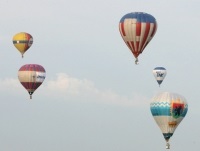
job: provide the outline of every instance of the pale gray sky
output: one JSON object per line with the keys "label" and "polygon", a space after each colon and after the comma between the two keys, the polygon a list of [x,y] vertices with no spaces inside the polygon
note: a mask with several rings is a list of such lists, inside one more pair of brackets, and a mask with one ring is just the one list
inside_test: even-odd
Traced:
{"label": "pale gray sky", "polygon": [[[151,114],[149,106],[151,99],[157,92],[164,91],[176,92],[182,95],[187,99],[189,106],[188,114],[179,126],[170,140],[172,151],[199,151],[200,135],[199,129],[200,125],[199,99],[199,79],[200,73],[199,66],[200,62],[199,55],[200,13],[200,1],[196,0],[166,0],[162,1],[156,0],[108,0],[104,1],[100,0],[77,1],[71,0],[36,0],[32,1],[24,0],[1,0],[0,5],[1,30],[0,35],[0,68],[1,72],[0,79],[0,150],[9,151],[131,151],[135,150],[140,151],[158,151],[165,150],[165,141]],[[135,66],[133,56],[121,38],[118,27],[119,21],[123,15],[136,11],[147,12],[155,17],[158,23],[158,29],[153,39],[145,49],[143,54],[139,56],[140,65]],[[42,86],[36,90],[31,101],[28,94],[17,79],[17,72],[21,66],[30,63],[41,64],[46,70],[47,76]],[[29,32],[33,37],[34,41],[32,46],[25,54],[23,59],[12,43],[12,37],[19,32]],[[168,73],[160,89],[151,71],[158,66],[166,67]]]}

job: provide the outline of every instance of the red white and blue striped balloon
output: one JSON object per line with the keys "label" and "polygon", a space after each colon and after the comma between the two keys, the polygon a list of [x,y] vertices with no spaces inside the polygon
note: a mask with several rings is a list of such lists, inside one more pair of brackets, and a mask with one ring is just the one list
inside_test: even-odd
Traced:
{"label": "red white and blue striped balloon", "polygon": [[125,15],[121,18],[119,25],[119,30],[122,37],[124,41],[133,54],[136,59],[136,65],[138,61],[138,57],[143,51],[147,45],[151,40],[155,34],[157,29],[157,24],[156,20],[152,15],[142,12],[133,12]]}
{"label": "red white and blue striped balloon", "polygon": [[25,65],[24,65],[19,69],[18,74],[18,78],[20,82],[23,86],[28,92],[30,95],[30,100],[32,97],[32,95],[37,88],[42,84],[46,76],[46,74],[45,70],[41,65],[35,64],[27,64]]}

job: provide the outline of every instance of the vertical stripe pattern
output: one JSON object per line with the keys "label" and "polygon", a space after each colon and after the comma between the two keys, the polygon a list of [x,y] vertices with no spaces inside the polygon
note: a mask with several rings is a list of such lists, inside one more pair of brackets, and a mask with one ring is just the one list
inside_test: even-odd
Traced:
{"label": "vertical stripe pattern", "polygon": [[156,32],[157,27],[157,23],[155,19],[152,15],[142,12],[136,12],[132,13],[129,13],[123,16],[120,21],[119,26],[119,30],[122,37],[124,41],[135,57],[136,58],[141,54],[147,45],[151,40],[155,34]]}

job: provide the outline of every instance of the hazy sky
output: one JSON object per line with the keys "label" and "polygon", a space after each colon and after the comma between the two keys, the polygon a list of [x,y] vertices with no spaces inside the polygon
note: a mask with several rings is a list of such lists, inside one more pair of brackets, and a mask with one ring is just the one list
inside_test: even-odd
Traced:
{"label": "hazy sky", "polygon": [[[0,68],[1,72],[0,79],[0,150],[7,151],[149,151],[158,151],[165,150],[165,141],[151,114],[149,105],[152,97],[159,91],[168,91],[181,94],[187,99],[189,107],[188,113],[175,132],[170,141],[172,151],[199,151],[200,135],[200,114],[199,110],[200,104],[199,82],[200,73],[199,64],[200,48],[198,39],[200,34],[200,15],[200,0],[150,0],[87,0],[36,0],[32,1],[26,0],[0,0],[0,7],[1,28],[0,35]],[[118,27],[119,21],[124,14],[141,10],[154,16],[158,23],[157,33],[139,58],[139,65],[135,65],[133,56],[121,38]],[[41,64],[46,70],[46,78],[42,86],[37,89],[31,101],[27,92],[18,81],[17,74],[21,65],[32,63]],[[29,32],[33,37],[34,41],[32,46],[25,54],[23,59],[12,43],[12,37],[19,32]],[[168,73],[160,89],[151,71],[158,66],[166,67]]]}

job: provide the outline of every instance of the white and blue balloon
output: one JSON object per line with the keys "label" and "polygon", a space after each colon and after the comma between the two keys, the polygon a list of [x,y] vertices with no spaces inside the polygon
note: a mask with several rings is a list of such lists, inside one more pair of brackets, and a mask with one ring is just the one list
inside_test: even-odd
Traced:
{"label": "white and blue balloon", "polygon": [[163,81],[167,73],[166,69],[163,67],[156,67],[155,69],[154,67],[153,74],[159,85],[160,87],[160,85]]}
{"label": "white and blue balloon", "polygon": [[152,98],[152,102],[150,104],[150,109],[154,119],[161,130],[164,137],[166,141],[166,149],[170,149],[169,140],[171,138],[174,133],[175,130],[181,122],[186,115],[186,114],[188,110],[188,105],[186,99],[182,96],[176,93],[166,92],[162,92],[160,93],[159,93]]}

